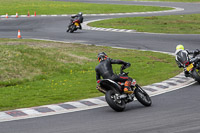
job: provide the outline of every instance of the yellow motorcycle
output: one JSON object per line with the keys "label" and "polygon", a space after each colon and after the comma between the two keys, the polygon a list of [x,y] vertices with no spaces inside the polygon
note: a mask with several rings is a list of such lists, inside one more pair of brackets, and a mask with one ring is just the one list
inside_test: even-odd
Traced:
{"label": "yellow motorcycle", "polygon": [[198,55],[196,55],[191,58],[190,59],[188,53],[184,51],[185,52],[181,52],[177,54],[177,58],[176,58],[179,63],[181,64],[184,69],[184,71],[187,76],[187,77],[191,77],[196,80],[196,81],[200,83],[200,57],[195,57]]}
{"label": "yellow motorcycle", "polygon": [[69,26],[68,27],[67,32],[73,33],[75,31],[81,27],[80,22],[79,20],[71,20],[71,22]]}

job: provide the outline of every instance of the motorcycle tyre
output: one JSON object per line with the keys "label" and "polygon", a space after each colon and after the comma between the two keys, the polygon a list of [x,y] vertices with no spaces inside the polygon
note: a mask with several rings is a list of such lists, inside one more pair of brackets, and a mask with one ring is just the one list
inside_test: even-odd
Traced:
{"label": "motorcycle tyre", "polygon": [[73,27],[73,25],[70,25],[69,28],[69,33],[73,33],[74,32]]}
{"label": "motorcycle tyre", "polygon": [[[200,83],[200,72],[198,73],[195,68],[192,72],[192,75],[195,80]],[[199,71],[200,71],[200,70],[199,69]]]}
{"label": "motorcycle tyre", "polygon": [[72,33],[74,32],[71,28],[69,32]]}
{"label": "motorcycle tyre", "polygon": [[126,105],[124,100],[121,100],[121,105],[116,103],[116,101],[115,103],[111,97],[112,95],[116,94],[116,92],[112,90],[110,90],[106,92],[105,97],[106,100],[110,107],[114,110],[118,112],[121,112],[125,109]]}
{"label": "motorcycle tyre", "polygon": [[76,26],[74,25],[72,25],[71,28],[71,32],[69,33],[73,33],[76,29]]}
{"label": "motorcycle tyre", "polygon": [[[148,107],[148,106],[151,106],[152,103],[151,99],[148,94],[138,85],[135,90],[134,93],[135,93],[135,96],[140,103],[143,104],[144,106]],[[139,93],[142,93],[144,95],[149,102],[146,102],[140,95]],[[140,89],[142,89],[143,90],[143,92],[141,92],[141,90]],[[139,88],[140,88],[140,89]]]}

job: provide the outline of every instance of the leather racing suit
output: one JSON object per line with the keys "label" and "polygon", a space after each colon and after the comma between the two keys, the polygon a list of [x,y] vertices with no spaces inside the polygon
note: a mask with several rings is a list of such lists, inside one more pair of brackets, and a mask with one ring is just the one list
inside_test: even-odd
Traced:
{"label": "leather racing suit", "polygon": [[70,17],[73,18],[72,20],[71,18],[71,24],[73,20],[74,22],[74,17],[75,19],[75,20],[79,20],[79,25],[80,25],[79,29],[82,29],[81,23],[83,23],[83,19],[84,19],[82,15],[78,14]]}
{"label": "leather racing suit", "polygon": [[123,76],[117,75],[113,73],[112,64],[124,64],[124,65],[128,64],[128,63],[121,60],[116,60],[109,58],[106,59],[101,61],[100,62],[96,67],[95,69],[96,73],[96,80],[102,79],[100,78],[102,77],[104,79],[110,79],[116,82],[119,82],[132,81],[132,78],[131,78],[127,76]]}
{"label": "leather racing suit", "polygon": [[[186,54],[188,61],[196,60],[197,58],[200,59],[200,57],[196,57],[199,53],[200,55],[200,51],[198,49],[194,51],[184,50],[178,50],[175,52],[176,56],[176,62],[179,68],[184,67],[184,63],[183,65],[184,61],[181,60],[181,55]],[[192,58],[189,58],[189,55],[192,55]]]}
{"label": "leather racing suit", "polygon": [[[195,61],[199,62],[200,61],[200,57],[196,57],[199,53],[200,55],[200,51],[198,49],[194,51],[182,50],[178,50],[175,52],[176,56],[176,60],[175,58],[177,64],[179,68],[184,67],[184,65],[186,62],[187,61],[191,62]],[[185,69],[184,68],[184,73],[186,77],[189,77],[189,72]],[[192,58],[189,57],[189,55],[192,55]]]}

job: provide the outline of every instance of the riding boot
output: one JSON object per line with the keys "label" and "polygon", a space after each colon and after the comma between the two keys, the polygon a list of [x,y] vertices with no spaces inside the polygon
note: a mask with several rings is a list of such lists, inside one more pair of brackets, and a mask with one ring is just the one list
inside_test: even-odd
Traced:
{"label": "riding boot", "polygon": [[79,28],[81,31],[82,29],[82,27],[80,23]]}
{"label": "riding boot", "polygon": [[131,94],[133,93],[133,91],[130,86],[131,86],[131,81],[126,81],[125,84],[124,89],[124,93]]}

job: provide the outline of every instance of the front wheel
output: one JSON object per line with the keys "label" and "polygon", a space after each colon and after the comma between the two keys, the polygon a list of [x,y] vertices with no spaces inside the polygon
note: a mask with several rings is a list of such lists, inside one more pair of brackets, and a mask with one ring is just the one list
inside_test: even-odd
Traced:
{"label": "front wheel", "polygon": [[75,31],[76,26],[72,24],[72,25],[69,26],[69,32],[72,33]]}
{"label": "front wheel", "polygon": [[120,112],[124,110],[125,108],[125,101],[124,100],[119,98],[119,94],[112,90],[110,90],[106,92],[105,98],[110,107],[114,110],[118,112]]}
{"label": "front wheel", "polygon": [[200,70],[199,70],[195,68],[192,72],[192,75],[194,79],[200,83]]}
{"label": "front wheel", "polygon": [[138,85],[137,85],[134,94],[135,92],[135,96],[139,102],[145,106],[151,106],[152,102],[151,99],[147,93]]}
{"label": "front wheel", "polygon": [[72,32],[74,32],[76,29],[76,27],[73,23],[71,30],[72,28]]}

